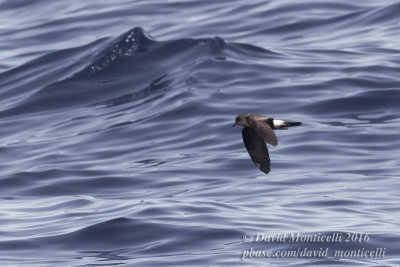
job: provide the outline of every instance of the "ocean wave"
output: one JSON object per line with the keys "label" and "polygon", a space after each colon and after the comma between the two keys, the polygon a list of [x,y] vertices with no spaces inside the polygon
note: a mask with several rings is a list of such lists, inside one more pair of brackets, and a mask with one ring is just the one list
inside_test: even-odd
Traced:
{"label": "ocean wave", "polygon": [[[59,3],[0,1],[0,59],[0,151],[5,159],[0,162],[1,232],[2,265],[58,265],[135,264],[140,266],[253,265],[267,264],[303,266],[318,264],[398,265],[398,224],[394,217],[398,209],[398,130],[400,123],[397,104],[399,79],[398,27],[395,20],[399,4],[394,1],[352,3],[315,1],[257,1],[253,3],[240,0],[231,3],[215,2],[205,5],[201,1],[163,2],[118,1],[112,5],[104,1],[88,4],[82,1]],[[252,246],[262,249],[293,249],[296,245],[287,243],[257,244],[243,242],[243,234],[283,232],[310,234],[355,233],[370,234],[370,240],[362,244],[329,244],[330,250],[387,247],[387,257],[375,259],[252,259],[240,261],[241,253]],[[303,126],[277,132],[279,147],[268,146],[271,159],[271,172],[266,176],[255,168],[243,144],[241,131],[231,126],[239,113],[257,113],[291,121],[301,121]],[[318,248],[319,242],[299,246]]]}

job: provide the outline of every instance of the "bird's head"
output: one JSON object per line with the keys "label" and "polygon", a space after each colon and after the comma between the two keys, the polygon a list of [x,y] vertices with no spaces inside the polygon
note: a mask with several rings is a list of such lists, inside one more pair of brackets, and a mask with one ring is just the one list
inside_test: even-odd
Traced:
{"label": "bird's head", "polygon": [[237,125],[240,125],[245,127],[249,127],[246,117],[249,115],[247,114],[239,114],[236,118],[233,127]]}

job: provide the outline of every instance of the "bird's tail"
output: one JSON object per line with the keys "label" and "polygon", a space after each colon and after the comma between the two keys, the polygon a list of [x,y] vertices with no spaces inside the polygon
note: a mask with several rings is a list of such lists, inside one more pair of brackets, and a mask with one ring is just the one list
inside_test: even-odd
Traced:
{"label": "bird's tail", "polygon": [[285,122],[284,125],[284,127],[287,127],[298,126],[302,124],[301,122]]}
{"label": "bird's tail", "polygon": [[275,129],[283,130],[287,130],[288,128],[286,127],[298,126],[302,124],[301,122],[285,122],[281,123],[279,126],[278,124],[276,128],[275,126]]}

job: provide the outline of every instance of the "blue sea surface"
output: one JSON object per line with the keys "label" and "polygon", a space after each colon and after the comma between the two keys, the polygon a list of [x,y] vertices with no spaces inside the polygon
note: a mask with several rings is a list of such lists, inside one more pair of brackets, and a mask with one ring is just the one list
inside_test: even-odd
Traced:
{"label": "blue sea surface", "polygon": [[[400,17],[400,1],[248,0],[218,1],[182,0],[52,1],[0,0],[0,236],[0,266],[323,266],[400,266]],[[232,128],[236,115],[241,113],[255,113],[290,121],[302,121],[302,126],[276,132],[280,143],[276,148],[268,145],[272,170],[267,176],[255,167],[244,146],[240,127]],[[286,235],[318,236],[342,236],[336,242],[279,240],[258,242],[258,237]],[[303,255],[266,257],[262,251],[313,251],[328,251],[328,256]],[[384,255],[371,257],[335,255],[335,251],[378,250],[385,251]]]}

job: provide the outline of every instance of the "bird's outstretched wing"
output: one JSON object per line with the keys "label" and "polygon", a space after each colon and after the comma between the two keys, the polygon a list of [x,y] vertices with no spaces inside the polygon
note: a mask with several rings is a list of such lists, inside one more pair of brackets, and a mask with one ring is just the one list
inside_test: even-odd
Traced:
{"label": "bird's outstretched wing", "polygon": [[266,142],[274,146],[277,146],[278,144],[277,138],[273,130],[268,124],[265,120],[269,118],[268,117],[253,115],[251,115],[246,117],[246,119],[250,127]]}
{"label": "bird's outstretched wing", "polygon": [[242,135],[244,144],[251,158],[257,167],[262,171],[267,174],[270,170],[270,160],[268,150],[264,141],[253,129],[248,127],[244,127],[242,131]]}

